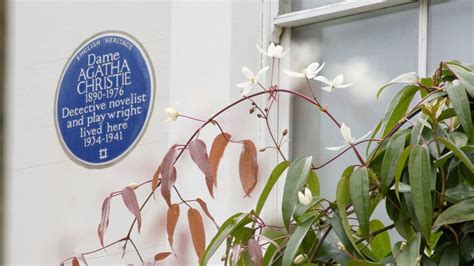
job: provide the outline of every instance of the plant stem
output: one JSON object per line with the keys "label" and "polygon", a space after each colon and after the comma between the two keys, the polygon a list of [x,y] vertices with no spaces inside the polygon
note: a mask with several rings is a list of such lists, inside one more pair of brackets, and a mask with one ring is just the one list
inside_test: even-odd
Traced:
{"label": "plant stem", "polygon": [[308,262],[311,262],[316,254],[318,252],[326,238],[330,232],[332,228],[332,226],[329,226],[327,230],[325,232],[321,238],[318,242],[317,246],[312,250],[311,251]]}

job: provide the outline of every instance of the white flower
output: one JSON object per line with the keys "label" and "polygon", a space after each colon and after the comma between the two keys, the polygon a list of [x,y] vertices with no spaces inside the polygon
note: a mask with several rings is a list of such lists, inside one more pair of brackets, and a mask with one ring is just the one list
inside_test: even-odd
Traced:
{"label": "white flower", "polygon": [[344,244],[341,243],[343,242],[339,242],[336,244],[338,249],[341,250],[345,250],[345,248]]}
{"label": "white flower", "polygon": [[242,66],[242,72],[244,76],[248,79],[247,81],[236,84],[237,87],[242,88],[242,93],[241,91],[242,96],[244,96],[248,94],[251,90],[254,85],[258,84],[259,80],[260,81],[264,74],[269,68],[268,66],[261,69],[255,76],[254,74],[250,69],[244,66],[243,68]]}
{"label": "white flower", "polygon": [[271,42],[266,52],[262,47],[257,44],[256,46],[260,53],[261,53],[266,56],[274,58],[280,58],[284,56],[289,50],[283,51],[283,47],[280,45],[276,45],[272,42]]}
{"label": "white flower", "polygon": [[174,121],[179,117],[179,113],[178,111],[171,107],[166,107],[164,111],[167,117],[168,117],[165,121],[165,123],[169,122]]}
{"label": "white flower", "polygon": [[308,258],[309,257],[305,254],[298,254],[300,255],[296,256],[293,262],[293,263],[299,265],[297,264],[302,264],[306,262]]}
{"label": "white flower", "polygon": [[340,127],[340,132],[344,140],[345,144],[341,146],[333,147],[326,147],[327,151],[328,150],[336,151],[351,145],[365,138],[371,134],[371,131],[370,131],[360,138],[355,140],[352,136],[351,133],[351,129],[344,124],[346,123],[342,123]]}
{"label": "white flower", "polygon": [[321,66],[318,62],[315,62],[309,65],[300,72],[296,72],[289,70],[284,70],[285,73],[290,77],[294,77],[298,78],[307,77],[305,78],[311,79],[317,76],[317,74],[321,71],[325,64],[324,62]]}
{"label": "white flower", "polygon": [[332,92],[333,90],[338,89],[346,88],[353,85],[353,83],[346,84],[342,84],[344,83],[344,78],[342,74],[339,74],[331,81],[326,78],[327,77],[322,76],[318,76],[314,78],[314,79],[324,83],[329,86],[325,86],[320,89],[322,89],[328,92]]}
{"label": "white flower", "polygon": [[307,206],[311,204],[312,202],[313,196],[311,192],[308,188],[305,188],[304,191],[304,193],[300,191],[298,193],[299,202],[302,204]]}

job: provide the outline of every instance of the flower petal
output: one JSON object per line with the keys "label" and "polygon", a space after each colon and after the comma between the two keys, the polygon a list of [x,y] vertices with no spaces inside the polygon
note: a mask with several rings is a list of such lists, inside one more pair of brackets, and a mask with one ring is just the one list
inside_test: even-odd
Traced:
{"label": "flower petal", "polygon": [[274,43],[272,42],[271,42],[267,50],[267,55],[271,57],[274,57],[275,49],[276,47]]}
{"label": "flower petal", "polygon": [[349,146],[345,144],[345,145],[333,147],[325,147],[326,150],[335,151],[341,150],[341,149]]}
{"label": "flower petal", "polygon": [[260,80],[263,75],[267,70],[268,72],[269,66],[267,66],[263,68],[259,71],[258,72],[255,77],[255,80],[258,80],[256,81]]}
{"label": "flower petal", "polygon": [[306,67],[307,70],[311,72],[313,72],[318,69],[319,65],[319,62],[315,62],[313,63],[312,63]]}
{"label": "flower petal", "polygon": [[258,51],[262,54],[266,56],[268,56],[267,50],[266,52],[260,45],[256,44],[256,47]]}
{"label": "flower petal", "polygon": [[278,58],[280,58],[286,55],[290,50],[291,49],[288,49],[282,52],[281,53]]}
{"label": "flower petal", "polygon": [[248,67],[244,66],[243,68],[242,66],[242,72],[245,77],[249,80],[251,80],[255,78],[254,74],[253,73]]}
{"label": "flower petal", "polygon": [[283,56],[282,55],[283,47],[280,45],[276,45],[273,51],[273,57],[279,58]]}
{"label": "flower petal", "polygon": [[355,83],[349,83],[347,84],[342,84],[334,87],[338,88],[336,89],[341,89],[349,87],[353,85]]}
{"label": "flower petal", "polygon": [[322,63],[319,67],[320,68],[317,68],[314,72],[315,75],[319,74],[320,71],[324,68],[325,64],[326,63]]}
{"label": "flower petal", "polygon": [[344,78],[342,74],[340,74],[336,76],[333,81],[334,86],[337,87],[342,85],[344,81]]}
{"label": "flower petal", "polygon": [[350,144],[353,143],[354,140],[351,133],[351,129],[344,124],[346,123],[342,123],[340,127],[340,132],[342,136],[346,143],[346,144]]}
{"label": "flower petal", "polygon": [[288,77],[293,77],[298,78],[305,77],[302,73],[298,72],[290,71],[292,70],[287,70],[285,69],[284,71],[286,75],[290,76]]}
{"label": "flower petal", "polygon": [[316,80],[326,84],[330,86],[332,86],[333,83],[325,77],[323,76],[318,76],[313,79]]}
{"label": "flower petal", "polygon": [[242,82],[235,85],[240,88],[245,88],[251,86],[253,84],[252,81],[244,81],[246,82]]}
{"label": "flower petal", "polygon": [[245,88],[241,91],[241,96],[247,96],[252,89],[252,86],[249,86]]}
{"label": "flower petal", "polygon": [[321,89],[327,92],[331,93],[333,89],[333,87],[329,86],[323,86],[325,87],[321,87]]}
{"label": "flower petal", "polygon": [[373,131],[370,131],[368,132],[358,139],[354,141],[357,142],[358,142],[368,137],[372,132]]}

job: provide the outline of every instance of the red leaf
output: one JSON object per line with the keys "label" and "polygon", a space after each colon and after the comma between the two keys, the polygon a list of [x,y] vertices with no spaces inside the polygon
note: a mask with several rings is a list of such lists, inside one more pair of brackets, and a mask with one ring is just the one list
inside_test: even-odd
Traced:
{"label": "red leaf", "polygon": [[195,163],[205,175],[208,189],[213,198],[213,186],[215,182],[215,179],[210,167],[206,144],[200,139],[197,139],[189,143],[189,151],[192,159]]}
{"label": "red leaf", "polygon": [[254,266],[262,266],[263,257],[261,248],[257,241],[255,239],[251,238],[248,242],[248,252],[252,261]]}
{"label": "red leaf", "polygon": [[240,258],[241,252],[241,245],[239,244],[237,244],[233,246],[232,253],[232,265],[237,265]]}
{"label": "red leaf", "polygon": [[231,135],[227,133],[221,133],[215,138],[212,144],[209,155],[209,161],[212,174],[214,178],[214,186],[218,185],[217,184],[217,174],[220,161],[223,156],[225,150],[231,138]]}
{"label": "red leaf", "polygon": [[239,167],[239,171],[241,183],[246,196],[250,196],[250,194],[254,189],[257,183],[258,179],[258,172],[257,153],[256,148],[254,144],[251,140],[242,140],[243,148],[240,155]]}
{"label": "red leaf", "polygon": [[77,258],[75,256],[72,260],[72,266],[80,266],[80,264]]}
{"label": "red leaf", "polygon": [[174,252],[173,245],[173,237],[175,229],[179,216],[180,212],[179,205],[177,204],[172,204],[170,208],[168,209],[167,214],[167,228],[168,240],[170,245]]}
{"label": "red leaf", "polygon": [[137,221],[138,225],[138,231],[140,234],[141,226],[141,216],[140,209],[134,190],[129,187],[125,187],[122,191],[121,193],[122,197],[124,203],[128,209],[135,217]]}
{"label": "red leaf", "polygon": [[155,263],[156,261],[160,261],[166,259],[169,255],[173,254],[169,252],[161,252],[163,253],[159,253],[154,256]]}
{"label": "red leaf", "polygon": [[155,173],[154,173],[151,184],[152,186],[152,192],[154,192],[158,186],[160,182],[160,177],[159,179],[161,172],[161,166],[159,166]]}
{"label": "red leaf", "polygon": [[104,246],[103,239],[107,228],[109,224],[110,205],[111,197],[112,199],[112,194],[110,194],[104,201],[102,205],[102,211],[101,220],[98,227],[98,236],[102,247]]}
{"label": "red leaf", "polygon": [[210,213],[208,209],[207,205],[201,198],[197,198],[196,200],[199,204],[201,208],[207,216],[208,218],[212,220],[212,221],[219,230],[219,227],[217,223],[215,221],[213,217]]}
{"label": "red leaf", "polygon": [[171,188],[174,184],[176,180],[176,169],[173,165],[170,176],[166,177],[165,179],[164,175],[161,182],[161,193],[163,197],[167,203],[170,208],[171,204],[171,192],[170,194]]}
{"label": "red leaf", "polygon": [[195,251],[199,259],[200,262],[205,252],[205,232],[203,223],[202,218],[198,210],[192,208],[188,210],[188,220],[189,228],[191,235]]}
{"label": "red leaf", "polygon": [[177,145],[173,145],[168,151],[164,157],[161,163],[160,167],[162,179],[161,180],[161,193],[163,197],[169,206],[171,206],[170,190],[176,180],[176,170],[174,166],[174,163],[176,159],[177,153],[175,149]]}

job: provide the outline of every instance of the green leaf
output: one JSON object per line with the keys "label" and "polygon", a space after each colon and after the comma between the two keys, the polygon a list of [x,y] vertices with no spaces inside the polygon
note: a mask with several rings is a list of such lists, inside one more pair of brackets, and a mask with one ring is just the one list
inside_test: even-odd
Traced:
{"label": "green leaf", "polygon": [[447,200],[452,203],[457,203],[465,199],[469,198],[474,197],[474,188],[465,184],[461,181],[457,186],[447,189],[445,193]]}
{"label": "green leaf", "polygon": [[360,225],[360,229],[366,240],[369,240],[369,220],[370,216],[369,205],[369,179],[368,175],[367,168],[363,167],[360,167],[353,172],[350,178],[350,191],[351,197],[356,215]]}
{"label": "green leaf", "polygon": [[447,65],[448,67],[459,80],[472,97],[474,97],[474,73],[473,73],[461,65],[449,63]]}
{"label": "green leaf", "polygon": [[431,187],[431,165],[429,152],[426,144],[421,146],[414,146],[411,150],[408,163],[409,179],[412,193],[414,211],[417,219],[420,224],[423,236],[429,240],[431,231],[432,221],[432,210]]}
{"label": "green leaf", "polygon": [[252,221],[249,217],[249,214],[243,213],[237,213],[229,218],[223,223],[218,231],[207,247],[203,257],[200,263],[201,266],[207,265],[208,262],[213,255],[225,240],[230,235],[238,228],[242,226],[251,222]]}
{"label": "green leaf", "polygon": [[457,156],[466,166],[471,172],[472,173],[474,174],[474,165],[463,151],[459,148],[453,143],[446,139],[437,137],[439,138],[437,138],[435,139],[443,144]]}
{"label": "green leaf", "polygon": [[361,258],[363,257],[359,250],[358,250],[353,238],[351,230],[347,220],[347,216],[345,216],[345,212],[338,209],[333,209],[333,214],[329,218],[329,223],[331,224],[332,228],[337,235],[340,241],[345,247],[347,251],[354,255]]}
{"label": "green leaf", "polygon": [[450,207],[440,214],[436,220],[433,226],[439,226],[448,224],[452,224],[464,222],[474,220],[474,198],[468,198]]}
{"label": "green leaf", "polygon": [[440,261],[439,265],[448,266],[456,266],[460,265],[460,256],[459,247],[455,244],[451,244],[446,248]]}
{"label": "green leaf", "polygon": [[452,117],[456,116],[456,114],[453,108],[449,108],[447,109],[442,111],[442,112],[438,118],[438,121],[442,121],[446,119],[452,118]]}
{"label": "green leaf", "polygon": [[336,194],[336,202],[339,210],[344,211],[345,211],[348,204],[349,204],[351,200],[350,189],[350,177],[353,171],[354,167],[355,166],[350,166],[345,169],[337,185]]}
{"label": "green leaf", "polygon": [[413,98],[415,94],[419,89],[419,87],[411,85],[405,87],[395,95],[392,99],[385,112],[383,119],[382,118],[383,124],[383,130],[382,137],[385,137],[400,120],[404,117]]}
{"label": "green leaf", "polygon": [[349,261],[347,265],[350,266],[383,266],[386,264],[382,264],[368,261],[360,259],[351,259],[353,260]]}
{"label": "green leaf", "polygon": [[314,171],[310,171],[309,174],[307,181],[308,188],[309,188],[313,195],[314,196],[320,196],[320,185],[318,176]]}
{"label": "green leaf", "polygon": [[418,257],[422,255],[419,254],[420,252],[421,236],[418,232],[414,237],[414,238],[410,240],[402,250],[400,249],[401,245],[401,242],[398,242],[394,247],[392,251],[392,253],[394,257],[398,254],[396,258],[396,265],[419,265],[417,262]]}
{"label": "green leaf", "polygon": [[263,190],[259,198],[255,211],[256,215],[259,216],[268,197],[271,191],[281,175],[286,170],[289,165],[289,163],[285,161],[280,163],[275,167],[271,173]]}
{"label": "green leaf", "polygon": [[286,248],[283,257],[282,265],[292,265],[294,259],[297,254],[299,248],[309,229],[310,229],[316,218],[317,217],[313,217],[312,219],[307,220],[301,224],[298,225],[295,231],[290,238],[286,246]]}
{"label": "green leaf", "polygon": [[401,176],[405,167],[406,162],[409,156],[411,149],[414,146],[407,146],[402,153],[397,163],[397,164],[395,172],[395,193],[400,203],[399,188]]}
{"label": "green leaf", "polygon": [[[378,260],[380,260],[386,257],[391,251],[391,243],[389,234],[388,230],[378,234],[370,241],[370,246],[372,253],[376,256]],[[383,223],[380,221],[375,219],[375,220],[370,221],[370,231],[373,232],[381,229],[385,227]]]}
{"label": "green leaf", "polygon": [[384,194],[386,194],[394,178],[397,166],[397,164],[404,149],[405,144],[405,140],[408,133],[401,131],[399,131],[391,137],[386,150],[383,161],[380,175],[381,179],[381,189]]}
{"label": "green leaf", "polygon": [[283,193],[282,212],[282,216],[284,225],[288,229],[293,212],[298,202],[298,198],[297,194],[305,184],[307,180],[310,170],[311,172],[312,157],[305,158],[299,158],[294,161],[290,166],[287,175],[286,179]]}
{"label": "green leaf", "polygon": [[448,82],[445,87],[446,92],[451,100],[454,109],[465,133],[469,136],[471,143],[474,143],[474,129],[473,129],[471,113],[469,104],[469,100],[465,90],[460,84],[455,82],[451,83]]}

